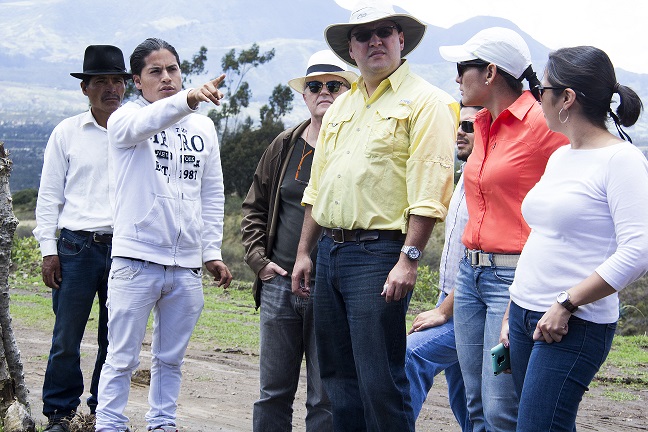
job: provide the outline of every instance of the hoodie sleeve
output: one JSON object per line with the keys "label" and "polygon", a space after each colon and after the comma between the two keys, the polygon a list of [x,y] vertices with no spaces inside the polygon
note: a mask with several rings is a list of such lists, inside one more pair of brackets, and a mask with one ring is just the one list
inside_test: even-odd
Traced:
{"label": "hoodie sleeve", "polygon": [[211,137],[213,146],[205,167],[201,181],[201,199],[203,226],[202,246],[203,250],[203,262],[215,260],[222,260],[222,255],[221,250],[223,234],[224,214],[224,187],[220,155],[220,149],[216,132],[212,124],[211,127]]}

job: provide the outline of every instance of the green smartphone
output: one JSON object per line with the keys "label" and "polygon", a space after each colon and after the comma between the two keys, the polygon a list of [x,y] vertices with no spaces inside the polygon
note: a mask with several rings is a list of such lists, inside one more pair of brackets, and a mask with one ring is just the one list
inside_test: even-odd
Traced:
{"label": "green smartphone", "polygon": [[500,344],[496,346],[491,349],[492,364],[494,375],[498,375],[504,371],[510,368],[510,361],[509,348],[505,347],[501,342]]}

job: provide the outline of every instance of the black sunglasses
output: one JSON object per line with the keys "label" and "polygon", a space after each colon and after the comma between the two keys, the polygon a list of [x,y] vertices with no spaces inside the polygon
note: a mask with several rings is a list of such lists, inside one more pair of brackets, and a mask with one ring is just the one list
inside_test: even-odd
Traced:
{"label": "black sunglasses", "polygon": [[460,78],[464,74],[465,70],[471,67],[484,68],[489,64],[488,62],[481,60],[477,59],[475,60],[471,60],[457,63],[457,69],[458,75]]}
{"label": "black sunglasses", "polygon": [[459,125],[463,132],[468,133],[474,133],[474,123],[475,122],[466,120],[460,122]]}
{"label": "black sunglasses", "polygon": [[363,43],[369,41],[374,33],[380,38],[383,39],[390,37],[393,33],[393,29],[398,29],[398,27],[394,25],[390,26],[383,26],[372,29],[360,30],[352,34],[351,37],[355,37],[357,41]]}
{"label": "black sunglasses", "polygon": [[329,81],[325,83],[318,81],[310,81],[305,83],[308,88],[311,92],[316,94],[320,92],[325,84],[329,93],[336,93],[340,91],[341,86],[346,85],[340,81]]}
{"label": "black sunglasses", "polygon": [[[545,90],[564,90],[571,87],[563,86],[544,86],[540,84],[535,86],[530,90],[532,94],[538,102],[540,102]],[[573,91],[578,95],[584,97],[586,95],[578,90],[572,88]]]}

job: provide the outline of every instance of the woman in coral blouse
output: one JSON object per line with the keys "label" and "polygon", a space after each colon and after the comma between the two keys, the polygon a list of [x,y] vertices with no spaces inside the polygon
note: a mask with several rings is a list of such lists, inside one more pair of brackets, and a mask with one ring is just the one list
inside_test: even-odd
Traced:
{"label": "woman in coral blouse", "polygon": [[567,138],[548,129],[540,107],[531,93],[523,90],[523,79],[528,80],[530,88],[540,84],[532,68],[528,46],[517,32],[503,28],[491,28],[479,32],[463,45],[439,48],[441,55],[447,60],[457,62],[458,78],[464,106],[480,105],[486,107],[476,115],[474,149],[463,170],[469,219],[462,238],[466,253],[460,264],[455,289],[454,317],[457,353],[465,384],[468,409],[475,431],[512,431],[516,429],[517,403],[511,375],[503,374],[494,377],[489,349],[498,344],[502,319],[509,301],[509,287],[514,277],[518,259],[530,231],[521,214],[521,202],[543,173],[548,159],[555,149],[567,143]]}

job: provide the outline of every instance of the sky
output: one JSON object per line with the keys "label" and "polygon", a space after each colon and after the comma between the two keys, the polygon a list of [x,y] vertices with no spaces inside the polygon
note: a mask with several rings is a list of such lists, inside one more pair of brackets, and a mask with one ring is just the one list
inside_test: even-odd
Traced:
{"label": "sky", "polygon": [[[495,16],[508,19],[536,40],[551,49],[579,45],[593,45],[605,51],[610,57],[615,66],[632,72],[648,74],[648,2],[644,0],[555,0],[533,1],[505,0],[462,0],[455,3],[436,0],[392,0],[394,4],[428,24],[446,28],[475,16]],[[352,11],[361,3],[376,3],[383,0],[334,0],[337,4]],[[457,7],[450,7],[453,3]]]}

